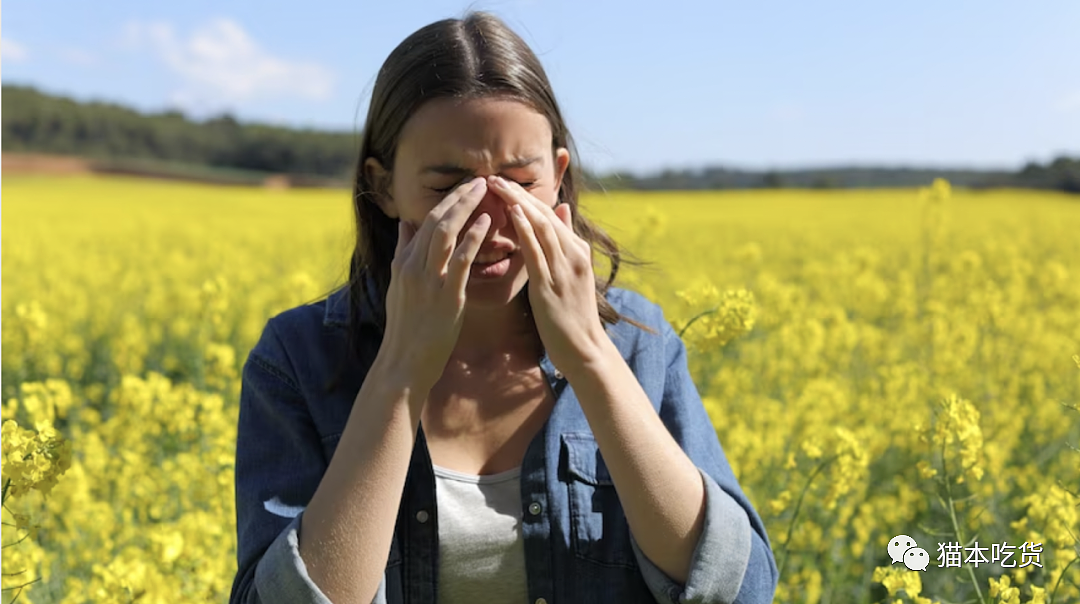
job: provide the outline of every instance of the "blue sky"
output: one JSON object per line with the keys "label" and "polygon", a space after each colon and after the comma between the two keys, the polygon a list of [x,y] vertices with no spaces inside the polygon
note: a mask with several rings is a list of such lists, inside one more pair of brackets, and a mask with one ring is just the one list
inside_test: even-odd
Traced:
{"label": "blue sky", "polygon": [[641,172],[719,164],[754,169],[873,164],[1005,168],[1080,150],[1080,1],[1050,0],[1029,3],[966,0],[889,2],[846,1],[662,2],[563,0],[320,2],[189,0],[183,2],[14,0],[4,2],[0,57],[2,82],[28,84],[77,98],[111,100],[149,111],[174,107],[200,118],[229,109],[242,120],[348,130],[360,129],[375,75],[389,52],[409,34],[427,23],[472,9],[489,10],[504,18],[536,51],[548,72],[585,164],[597,170],[626,169]]}

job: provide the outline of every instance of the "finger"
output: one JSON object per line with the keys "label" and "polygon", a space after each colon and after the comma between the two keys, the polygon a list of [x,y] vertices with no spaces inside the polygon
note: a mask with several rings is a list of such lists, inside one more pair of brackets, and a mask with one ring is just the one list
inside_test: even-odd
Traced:
{"label": "finger", "polygon": [[540,212],[551,220],[555,220],[556,216],[553,208],[524,189],[521,185],[516,182],[494,175],[488,179],[492,189],[499,193],[504,194],[503,197],[509,201],[518,201],[529,204],[540,210]]}
{"label": "finger", "polygon": [[572,218],[569,204],[564,203],[562,204],[556,205],[553,211],[566,226],[572,229]]}
{"label": "finger", "polygon": [[[569,244],[575,238],[572,228],[566,225],[550,206],[545,202],[537,198],[515,182],[504,179],[496,175],[489,178],[492,188],[511,204],[518,203],[524,204],[527,208],[531,207],[536,209],[546,220],[551,226],[552,233],[559,244],[560,251],[564,254],[569,250]],[[542,241],[548,241],[543,232],[546,228],[533,221],[533,225]],[[527,212],[527,216],[533,215]],[[563,241],[568,242],[564,246]]]}
{"label": "finger", "polygon": [[[573,231],[573,224],[572,209],[569,203],[561,203],[554,208],[555,213],[570,230]],[[587,241],[575,233],[573,238],[577,246],[585,252],[585,254],[591,258],[591,247]]]}
{"label": "finger", "polygon": [[404,249],[407,244],[406,237],[407,239],[405,224],[404,220],[399,220],[397,227],[397,239],[391,265],[394,269],[404,261]]}
{"label": "finger", "polygon": [[492,223],[491,216],[483,212],[474,222],[467,231],[463,240],[456,248],[448,266],[447,275],[447,285],[454,291],[464,295],[472,266]]}
{"label": "finger", "polygon": [[543,214],[534,204],[517,201],[511,201],[512,208],[520,208],[535,237],[539,243],[548,267],[550,274],[554,274],[561,262],[565,261],[565,250],[556,229],[555,222],[562,222],[554,213],[551,220]]}
{"label": "finger", "polygon": [[391,264],[392,273],[410,263],[413,254],[413,247],[412,242],[415,240],[416,228],[403,219],[399,219],[397,227],[397,239],[394,253]]}
{"label": "finger", "polygon": [[416,251],[418,234],[422,225],[414,224],[403,219],[399,221],[399,243],[401,246],[401,257],[400,262],[402,266],[419,264],[422,268],[425,259]]}
{"label": "finger", "polygon": [[427,249],[426,268],[435,274],[441,275],[457,244],[457,238],[463,226],[486,194],[487,188],[486,179],[474,179],[472,187],[467,187],[464,193],[452,204],[445,207],[432,229]]}
{"label": "finger", "polygon": [[398,235],[394,254],[394,258],[404,260],[409,242],[413,239],[416,231],[407,221],[400,219],[397,224]]}
{"label": "finger", "polygon": [[434,207],[427,214],[417,229],[415,237],[416,247],[423,251],[424,256],[420,260],[422,265],[426,263],[429,244],[436,228],[446,212],[457,204],[472,188],[476,183],[478,179],[473,179],[458,186]]}
{"label": "finger", "polygon": [[518,234],[519,244],[525,259],[526,266],[530,279],[535,279],[542,283],[551,284],[551,273],[548,260],[530,222],[520,204],[513,204],[510,213]]}

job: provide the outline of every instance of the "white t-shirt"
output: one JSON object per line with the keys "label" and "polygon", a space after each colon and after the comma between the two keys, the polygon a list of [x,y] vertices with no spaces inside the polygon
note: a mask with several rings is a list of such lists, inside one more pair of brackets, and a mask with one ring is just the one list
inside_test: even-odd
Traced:
{"label": "white t-shirt", "polygon": [[496,474],[473,476],[434,465],[438,519],[439,561],[438,604],[472,604],[476,602],[495,604],[527,604],[528,596],[521,521],[520,467]]}

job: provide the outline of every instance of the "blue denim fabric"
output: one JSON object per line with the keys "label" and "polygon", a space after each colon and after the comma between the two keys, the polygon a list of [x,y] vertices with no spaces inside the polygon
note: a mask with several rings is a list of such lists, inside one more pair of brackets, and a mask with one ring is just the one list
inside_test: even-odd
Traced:
{"label": "blue denim fabric", "polygon": [[[694,551],[687,584],[676,583],[646,557],[631,533],[603,457],[572,388],[544,354],[538,361],[557,399],[551,415],[528,448],[521,467],[521,496],[529,601],[534,604],[593,603],[766,603],[772,601],[779,576],[763,523],[737,483],[688,370],[685,347],[657,305],[632,291],[612,287],[606,296],[616,310],[658,330],[655,336],[623,322],[608,328],[610,337],[636,376],[669,431],[699,469],[706,493],[704,532]],[[332,392],[324,392],[346,350],[349,291],[343,287],[323,301],[287,310],[269,320],[243,368],[236,457],[236,491],[238,566],[229,603],[327,604],[331,602],[311,580],[297,550],[303,514],[332,458],[358,391],[378,351],[382,334],[372,321],[368,300],[361,315],[367,353]],[[432,465],[422,427],[418,431],[382,583],[374,602],[380,604],[435,603],[437,591],[438,517]],[[541,505],[539,514],[529,513],[533,502]]]}

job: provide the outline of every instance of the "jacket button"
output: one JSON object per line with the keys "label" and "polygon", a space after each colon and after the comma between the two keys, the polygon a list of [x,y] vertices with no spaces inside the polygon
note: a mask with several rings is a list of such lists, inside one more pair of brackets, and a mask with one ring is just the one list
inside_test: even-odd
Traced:
{"label": "jacket button", "polygon": [[555,369],[554,373],[554,377],[557,379],[563,379],[563,374],[557,369]]}
{"label": "jacket button", "polygon": [[529,505],[529,511],[533,516],[537,516],[542,512],[542,508],[541,504],[537,502],[534,502]]}
{"label": "jacket button", "polygon": [[416,517],[417,521],[421,523],[426,523],[429,517],[429,513],[425,510],[421,510],[417,512]]}

